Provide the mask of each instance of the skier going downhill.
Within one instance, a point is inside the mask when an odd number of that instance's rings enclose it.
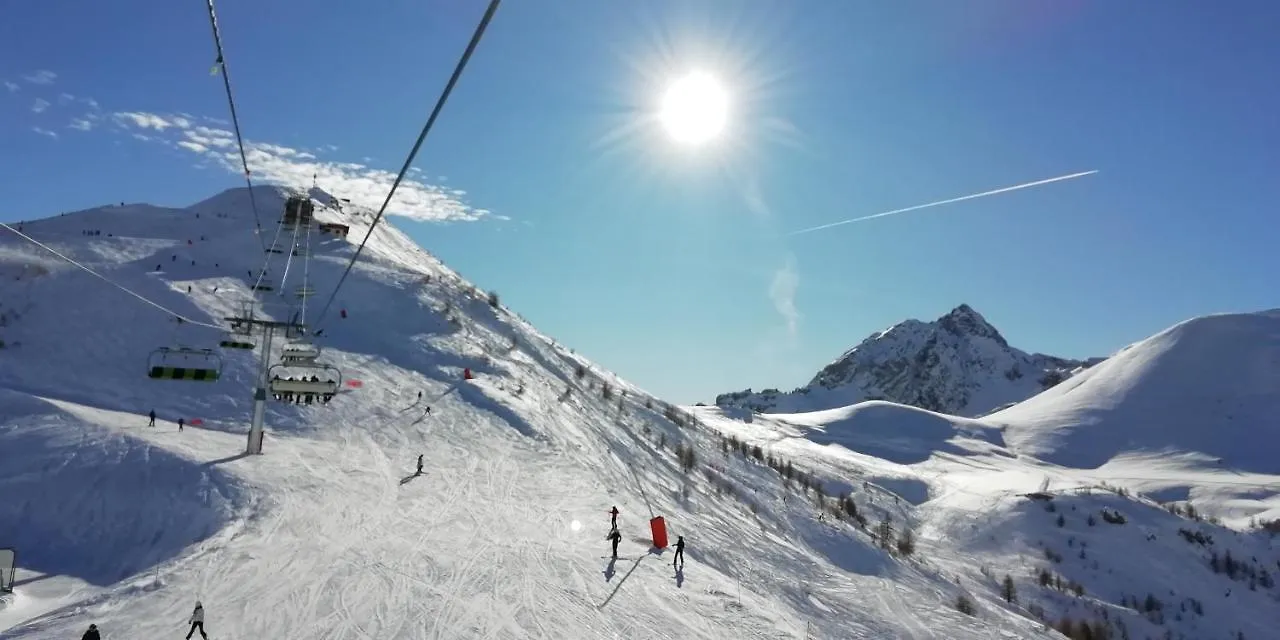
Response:
[[[611,527],[616,529],[617,525],[617,517],[619,512],[616,506],[613,506],[609,513],[610,513],[611,517]]]
[[[606,539],[610,540],[612,545],[612,557],[617,560],[618,554],[617,552],[619,543],[621,539],[621,534],[615,526],[606,537]]]
[[[186,637],[189,640],[198,628],[201,635],[205,640],[208,638],[203,626],[204,618],[204,610],[201,602],[197,600],[192,614],[189,620],[191,627]]]
[[[679,536],[675,545],[675,553],[673,559],[673,567],[676,567],[677,561],[682,568],[684,562],[684,550],[685,544],[683,536]]]
[[[180,432],[184,430],[183,429],[185,424],[185,419],[183,418],[179,418],[177,422],[178,429]]]
[[[424,462],[423,461],[424,457],[423,454],[420,454],[417,459],[417,467],[416,474],[420,476],[423,472],[423,466]]]
[[[82,636],[81,640],[100,640],[101,636],[97,627],[96,624],[90,624],[88,629]]]
[[[148,414],[149,418],[149,422],[148,427],[155,427],[156,414],[153,408]]]

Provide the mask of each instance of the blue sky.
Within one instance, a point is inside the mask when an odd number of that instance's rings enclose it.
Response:
[[[428,249],[558,339],[662,396],[687,403],[749,386],[790,389],[870,333],[907,317],[931,319],[966,301],[988,317],[1017,347],[1068,356],[1102,355],[1194,314],[1277,306],[1280,94],[1271,78],[1280,55],[1280,4],[1258,0],[1231,3],[1230,11],[1193,1],[1143,3],[982,1],[773,3],[648,1],[636,2],[505,2],[418,160],[403,216],[390,218]],[[0,31],[0,220],[18,220],[124,200],[183,206],[243,182],[211,155],[228,116],[202,3],[48,1],[8,5]],[[319,166],[337,194],[374,198],[402,162],[485,4],[392,0],[362,7],[331,0],[223,1],[218,8],[245,136],[256,145],[259,176],[296,181]],[[731,127],[714,145],[677,146],[650,122],[664,83],[695,67],[718,74],[732,95]],[[1095,176],[789,237],[793,230],[1094,168]]]

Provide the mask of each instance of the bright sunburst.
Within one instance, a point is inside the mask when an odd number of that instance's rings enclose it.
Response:
[[[692,72],[672,83],[663,97],[659,114],[659,119],[671,137],[677,142],[693,145],[701,144],[718,136],[724,129],[727,123],[729,106],[728,96],[716,78],[704,72]]]

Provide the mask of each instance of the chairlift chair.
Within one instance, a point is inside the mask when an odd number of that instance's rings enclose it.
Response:
[[[320,347],[304,342],[292,342],[284,345],[281,355],[281,363],[286,365],[293,364],[305,365],[306,364],[313,364],[320,355]]]
[[[254,343],[246,341],[238,340],[229,337],[220,341],[219,346],[225,349],[253,350],[256,346]]]
[[[196,349],[185,347],[162,347],[153,351],[148,358],[148,377],[154,379],[214,382],[220,378],[222,370],[222,359],[212,349]]]
[[[270,391],[274,399],[284,402],[311,404],[316,400],[323,404],[328,402],[336,395],[342,384],[342,376],[340,370],[330,365],[315,362],[305,363],[282,363],[270,367],[268,374]]]
[[[266,253],[280,254],[284,253],[282,249],[273,246],[266,249],[265,250]]]
[[[315,289],[310,286],[299,286],[295,291],[295,296],[299,298],[305,298],[310,297],[315,295]]]
[[[255,283],[252,287],[253,291],[260,291],[267,292],[274,291],[274,287],[270,284],[266,282]]]

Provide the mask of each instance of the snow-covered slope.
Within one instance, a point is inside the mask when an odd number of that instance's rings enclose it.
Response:
[[[1029,354],[1010,346],[1000,333],[975,310],[963,304],[932,323],[909,319],[871,336],[819,372],[807,385],[785,394],[771,388],[757,393],[750,390],[718,395],[716,406],[747,408],[758,412],[794,413],[836,408],[868,400],[885,400],[954,415],[975,416],[1031,397],[1099,360],[1077,361],[1038,354]]]
[[[331,638],[733,637],[948,638],[1034,637],[1035,622],[999,609],[968,617],[951,606],[962,589],[928,565],[882,550],[856,525],[816,518],[824,512],[756,460],[720,454],[715,431],[549,340],[388,226],[381,225],[323,321],[316,314],[371,221],[370,211],[330,208],[320,193],[317,220],[351,225],[349,240],[312,235],[313,259],[302,264],[275,259],[267,279],[286,294],[259,294],[267,313],[283,319],[303,272],[318,293],[304,317],[322,332],[323,358],[352,382],[329,405],[270,404],[264,456],[243,456],[258,351],[222,350],[223,377],[215,383],[147,379],[147,355],[162,345],[216,349],[222,335],[156,309],[7,233],[0,234],[0,340],[0,545],[18,548],[18,592],[0,603],[0,626],[5,638],[75,637],[94,621],[108,638],[154,638],[179,633],[195,599],[203,601],[212,638],[326,637]],[[159,304],[202,324],[237,313],[263,257],[244,190],[232,190],[187,209],[113,205],[23,224],[23,232]],[[973,452],[999,446],[998,433],[980,427],[939,428],[924,417],[918,431],[944,451]],[[651,548],[648,524],[654,514],[689,542],[685,569],[669,569],[672,551]],[[621,559],[610,560],[604,536],[612,504],[621,509]],[[261,187],[254,196],[268,224],[279,218],[284,194]],[[850,498],[868,507],[877,490],[849,485]],[[886,456],[898,446],[879,432]],[[424,474],[413,474],[416,456],[424,456]],[[146,426],[151,408],[160,416],[156,427]],[[993,602],[994,594],[974,592],[980,603]]]
[[[1120,454],[1195,453],[1212,458],[1208,462],[1246,471],[1280,475],[1280,461],[1272,447],[1280,438],[1280,309],[1261,312],[1213,315],[1190,319],[1126,348],[1098,366],[1016,406],[988,416],[991,423],[1005,426],[1008,440],[1015,450],[1070,467],[1098,467]]]

